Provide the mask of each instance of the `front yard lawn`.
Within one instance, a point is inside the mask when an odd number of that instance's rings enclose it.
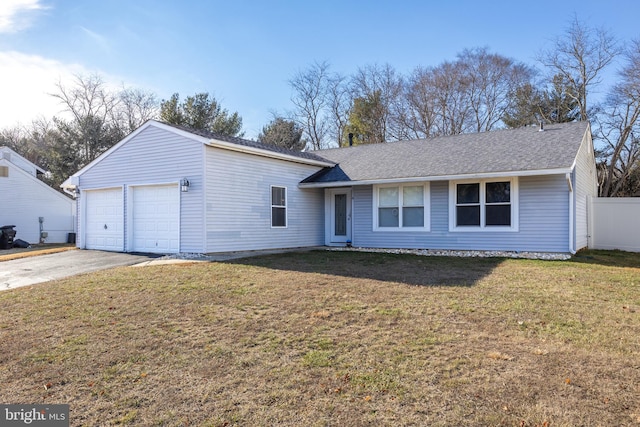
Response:
[[[640,255],[620,252],[585,252],[567,261],[427,257],[349,252],[316,251],[256,257],[228,263],[198,263],[136,268],[124,267],[0,293],[0,403],[70,403],[71,425],[210,426],[358,426],[362,425],[467,426],[551,426],[640,425]]]

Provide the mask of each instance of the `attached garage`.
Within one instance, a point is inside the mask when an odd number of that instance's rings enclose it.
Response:
[[[178,253],[180,248],[180,192],[177,184],[163,185],[128,186],[118,188],[86,190],[84,194],[86,218],[85,225],[85,248],[105,251],[159,253]]]
[[[247,140],[188,129],[150,120],[65,181],[61,187],[77,197],[78,236],[76,241],[79,248],[126,252],[155,253],[197,253],[315,246],[323,243],[323,189],[299,190],[298,182],[332,164],[310,153],[288,151]],[[278,206],[280,210],[286,209],[286,227],[272,226],[272,186],[286,189],[286,206]]]
[[[109,189],[87,190],[85,193],[85,210],[86,214],[85,227],[85,248],[90,249],[112,251],[124,251],[124,223],[123,192],[123,188],[111,188]]]
[[[179,253],[180,245],[180,193],[178,185],[155,185],[130,187],[131,197],[131,211],[131,241],[130,250],[134,252],[165,253]]]

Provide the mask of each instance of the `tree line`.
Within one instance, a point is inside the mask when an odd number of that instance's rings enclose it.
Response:
[[[620,43],[608,32],[583,25],[576,19],[549,49],[537,53],[538,68],[481,48],[465,49],[452,60],[433,66],[418,66],[404,76],[387,63],[361,66],[351,76],[333,72],[328,61],[313,63],[288,79],[292,94],[290,111],[273,117],[256,138],[262,142],[296,150],[310,149],[314,150],[348,145],[350,134],[354,144],[382,143],[408,139],[418,139],[532,125],[590,120],[596,143],[600,196],[640,196],[640,157],[638,129],[640,112],[640,41]],[[0,145],[6,145],[52,173],[45,179],[55,187],[149,119],[158,119],[168,123],[243,138],[242,119],[238,112],[228,112],[210,93],[198,93],[181,100],[178,93],[160,102],[155,94],[136,88],[110,89],[99,76],[79,76],[69,87],[59,83],[53,96],[59,100],[67,113],[64,117],[36,120],[30,126],[8,128],[0,131]],[[594,95],[602,86],[604,74],[620,56],[622,65],[603,99],[594,102]]]

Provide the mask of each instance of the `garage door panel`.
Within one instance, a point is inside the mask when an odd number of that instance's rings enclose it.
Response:
[[[165,185],[161,186],[141,186],[133,188],[133,212],[132,216],[133,220],[132,228],[133,232],[133,250],[137,252],[168,253],[175,253],[179,251],[179,231],[180,193],[177,185]]]
[[[124,223],[123,200],[122,189],[118,189],[89,190],[84,193],[86,198],[85,207],[86,211],[85,230],[85,248],[90,249],[112,251],[124,251]]]

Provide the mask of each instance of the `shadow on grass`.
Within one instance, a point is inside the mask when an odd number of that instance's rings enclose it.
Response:
[[[307,252],[295,252],[260,256],[230,261],[227,263],[257,266],[280,270],[333,275],[363,279],[368,279],[409,284],[419,286],[436,286],[467,287],[475,285],[478,281],[490,274],[504,260],[500,258],[476,258],[432,257],[378,253],[315,250]]]
[[[589,264],[594,264],[606,266],[619,267],[640,268],[640,253],[629,252],[617,250],[581,250],[569,260],[571,262]]]

